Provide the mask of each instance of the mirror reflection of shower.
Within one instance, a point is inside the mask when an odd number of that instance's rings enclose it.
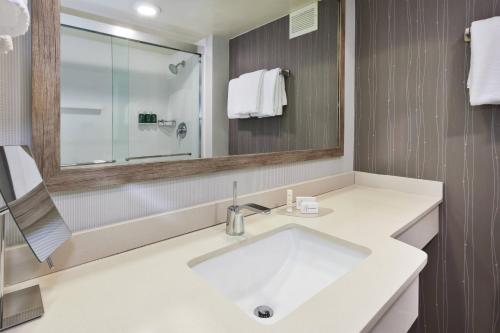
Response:
[[[201,56],[198,54],[111,36],[67,26],[61,28],[61,75],[62,79],[61,100],[61,164],[65,166],[110,163],[126,163],[137,160],[142,162],[165,161],[201,158],[201,129],[203,125],[200,115],[200,102],[201,90],[200,79]],[[187,130],[180,129],[180,134],[186,133],[183,137],[177,135],[177,128],[183,122]],[[93,135],[88,135],[88,128],[93,128]]]
[[[184,60],[177,64],[171,64],[169,65],[169,69],[172,74],[177,75],[179,73],[180,69],[182,69],[186,66],[186,62]]]

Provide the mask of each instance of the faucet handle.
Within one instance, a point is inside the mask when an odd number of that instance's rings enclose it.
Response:
[[[252,203],[250,203],[243,205],[239,206],[239,209],[246,209],[251,211],[255,213],[264,214],[266,215],[271,214],[271,209],[267,207],[264,207],[264,206]]]

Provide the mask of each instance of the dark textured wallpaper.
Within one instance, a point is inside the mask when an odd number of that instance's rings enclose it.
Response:
[[[386,174],[445,181],[445,202],[441,209],[440,234],[425,249],[429,256],[428,264],[421,276],[420,315],[412,330],[414,332],[500,332],[500,274],[498,265],[500,258],[500,168],[498,156],[500,152],[500,107],[489,106],[474,108],[469,106],[466,85],[469,63],[470,49],[463,39],[464,30],[475,20],[500,15],[500,0],[356,0],[356,131],[355,164],[357,170]]]
[[[318,20],[319,27],[317,31],[289,40],[289,17],[285,17],[258,28],[235,38],[230,41],[230,77],[235,78],[242,74],[261,69],[272,69],[278,67],[290,70],[292,75],[286,81],[288,104],[282,117],[230,120],[229,149],[230,154],[264,153],[269,152],[310,149],[333,148],[338,146],[338,84],[337,41],[339,5],[338,0],[325,0],[319,3]]]

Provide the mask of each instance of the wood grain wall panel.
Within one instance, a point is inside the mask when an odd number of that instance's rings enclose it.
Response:
[[[59,0],[46,0],[42,1],[33,1],[32,6],[32,96],[32,130],[33,138],[40,138],[32,141],[31,148],[36,162],[44,179],[49,179],[60,167],[60,155],[55,152],[60,152],[60,112],[48,112],[48,110],[60,110],[60,43],[60,7]]]
[[[440,234],[425,249],[429,255],[429,261],[421,278],[420,315],[411,332],[488,332],[493,333],[500,332],[500,272],[497,264],[500,253],[500,216],[498,212],[500,200],[500,170],[497,146],[500,141],[500,106],[470,107],[466,85],[469,68],[470,46],[463,41],[464,30],[473,21],[500,15],[500,2],[496,0],[438,0],[397,1],[393,0],[356,0],[356,123],[355,170],[394,175],[445,181],[445,202],[440,212]]]
[[[283,116],[261,119],[256,118],[236,120],[230,120],[230,145],[229,150],[231,155],[297,150],[330,148],[338,146],[338,59],[337,44],[339,4],[337,0],[326,0],[319,3],[319,27],[318,31],[289,40],[289,18],[285,17],[230,40],[230,77],[235,78],[242,74],[261,69],[270,69],[278,67],[291,70],[292,76],[286,80],[288,103]]]

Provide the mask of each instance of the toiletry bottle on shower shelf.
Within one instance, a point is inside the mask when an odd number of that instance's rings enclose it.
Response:
[[[149,123],[147,124],[151,123],[151,112],[150,112],[146,114],[145,115],[145,123]]]
[[[152,123],[156,124],[157,122],[157,114],[154,114],[154,112],[151,116],[151,123]]]

